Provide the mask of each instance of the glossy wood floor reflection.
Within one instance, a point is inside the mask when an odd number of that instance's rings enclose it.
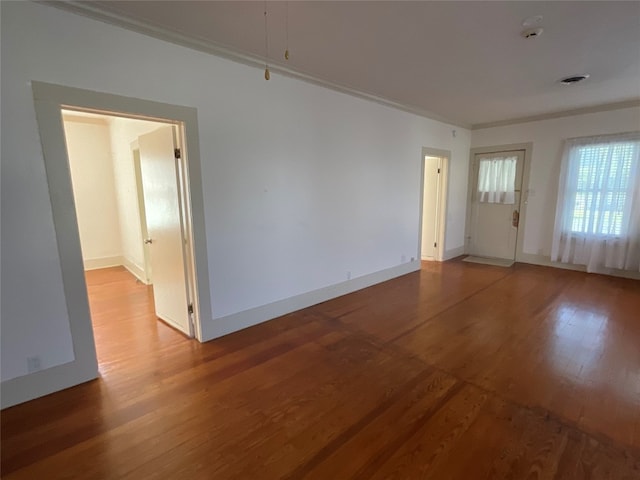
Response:
[[[153,318],[151,289],[135,282],[122,268],[97,271],[87,274],[102,378],[2,412],[2,479],[314,479],[323,480],[346,479],[640,479],[640,282],[525,265],[504,268],[454,261],[443,264],[423,264],[423,270],[204,344],[191,341]]]

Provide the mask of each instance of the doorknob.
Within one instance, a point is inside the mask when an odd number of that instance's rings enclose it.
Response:
[[[512,216],[512,226],[516,228],[519,226],[519,212],[518,210],[514,210]]]
[[[153,243],[152,239],[149,238],[144,240],[144,244],[151,244]]]

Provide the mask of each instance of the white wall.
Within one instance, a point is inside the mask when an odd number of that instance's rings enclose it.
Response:
[[[555,215],[560,164],[564,139],[601,134],[607,134],[631,131],[640,129],[640,107],[630,108],[579,115],[472,131],[471,148],[532,142],[533,148],[529,182],[523,189],[529,189],[524,232],[523,250],[525,254],[534,255],[541,261],[548,261],[550,256]]]
[[[121,235],[122,251],[125,266],[138,275],[145,270],[144,259],[143,242],[139,209],[138,204],[136,180],[131,145],[139,136],[159,128],[161,124],[139,120],[115,117],[110,122],[111,147],[113,155],[113,168],[116,181],[117,201]]]
[[[2,354],[2,380],[24,374],[25,352],[36,351],[51,365],[73,357],[47,186],[29,82],[36,80],[197,108],[213,317],[204,323],[346,281],[347,270],[355,278],[392,268],[418,254],[421,147],[451,150],[446,250],[463,247],[470,131],[457,127],[457,137],[452,136],[452,126],[275,74],[266,83],[261,70],[153,39],[39,4],[3,2],[2,7]]]
[[[122,251],[118,210],[116,206],[116,196],[109,126],[107,122],[88,117],[65,116],[64,124],[80,238],[85,269],[99,268],[121,264]]]

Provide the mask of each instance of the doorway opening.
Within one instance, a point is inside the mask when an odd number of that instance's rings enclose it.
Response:
[[[172,153],[171,162],[176,162],[175,153],[180,154],[185,175],[179,177],[180,201],[184,207],[183,230],[190,237],[186,239],[187,283],[193,290],[189,292],[193,307],[193,334],[200,342],[211,338],[211,299],[203,191],[203,179],[199,149],[198,113],[196,108],[36,81],[31,81],[34,106],[43,155],[57,249],[70,334],[73,345],[73,360],[42,372],[47,378],[38,378],[34,375],[24,376],[20,387],[25,393],[24,398],[33,398],[76,385],[99,377],[94,331],[90,312],[85,272],[63,123],[62,110],[113,115],[117,117],[154,121],[166,124],[183,150]],[[157,272],[151,272],[156,283]]]
[[[420,228],[420,247],[419,258],[423,261],[444,261],[445,228],[448,166],[450,155],[449,151],[423,148],[422,155],[422,190]]]
[[[181,123],[121,117],[108,112],[87,112],[63,108],[62,115],[81,248],[99,362],[112,360],[109,353],[114,351],[114,344],[122,343],[139,332],[162,328],[153,324],[160,320],[190,338],[194,336],[193,306],[196,289],[192,282],[189,259],[192,253],[188,198],[185,192],[188,176],[180,133]],[[147,286],[142,288],[136,285],[136,281]],[[151,321],[151,326],[142,324]]]

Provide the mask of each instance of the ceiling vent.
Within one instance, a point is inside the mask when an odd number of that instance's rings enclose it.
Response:
[[[544,16],[540,15],[536,15],[527,18],[522,21],[522,26],[526,28],[534,27],[538,25],[542,22]]]
[[[560,80],[560,83],[564,85],[573,85],[577,83],[581,82],[589,78],[589,74],[584,74],[582,75],[578,75],[566,77]]]
[[[534,28],[530,28],[526,29],[521,32],[521,36],[527,39],[536,38],[540,36],[543,32],[544,31],[542,27],[536,27]]]

